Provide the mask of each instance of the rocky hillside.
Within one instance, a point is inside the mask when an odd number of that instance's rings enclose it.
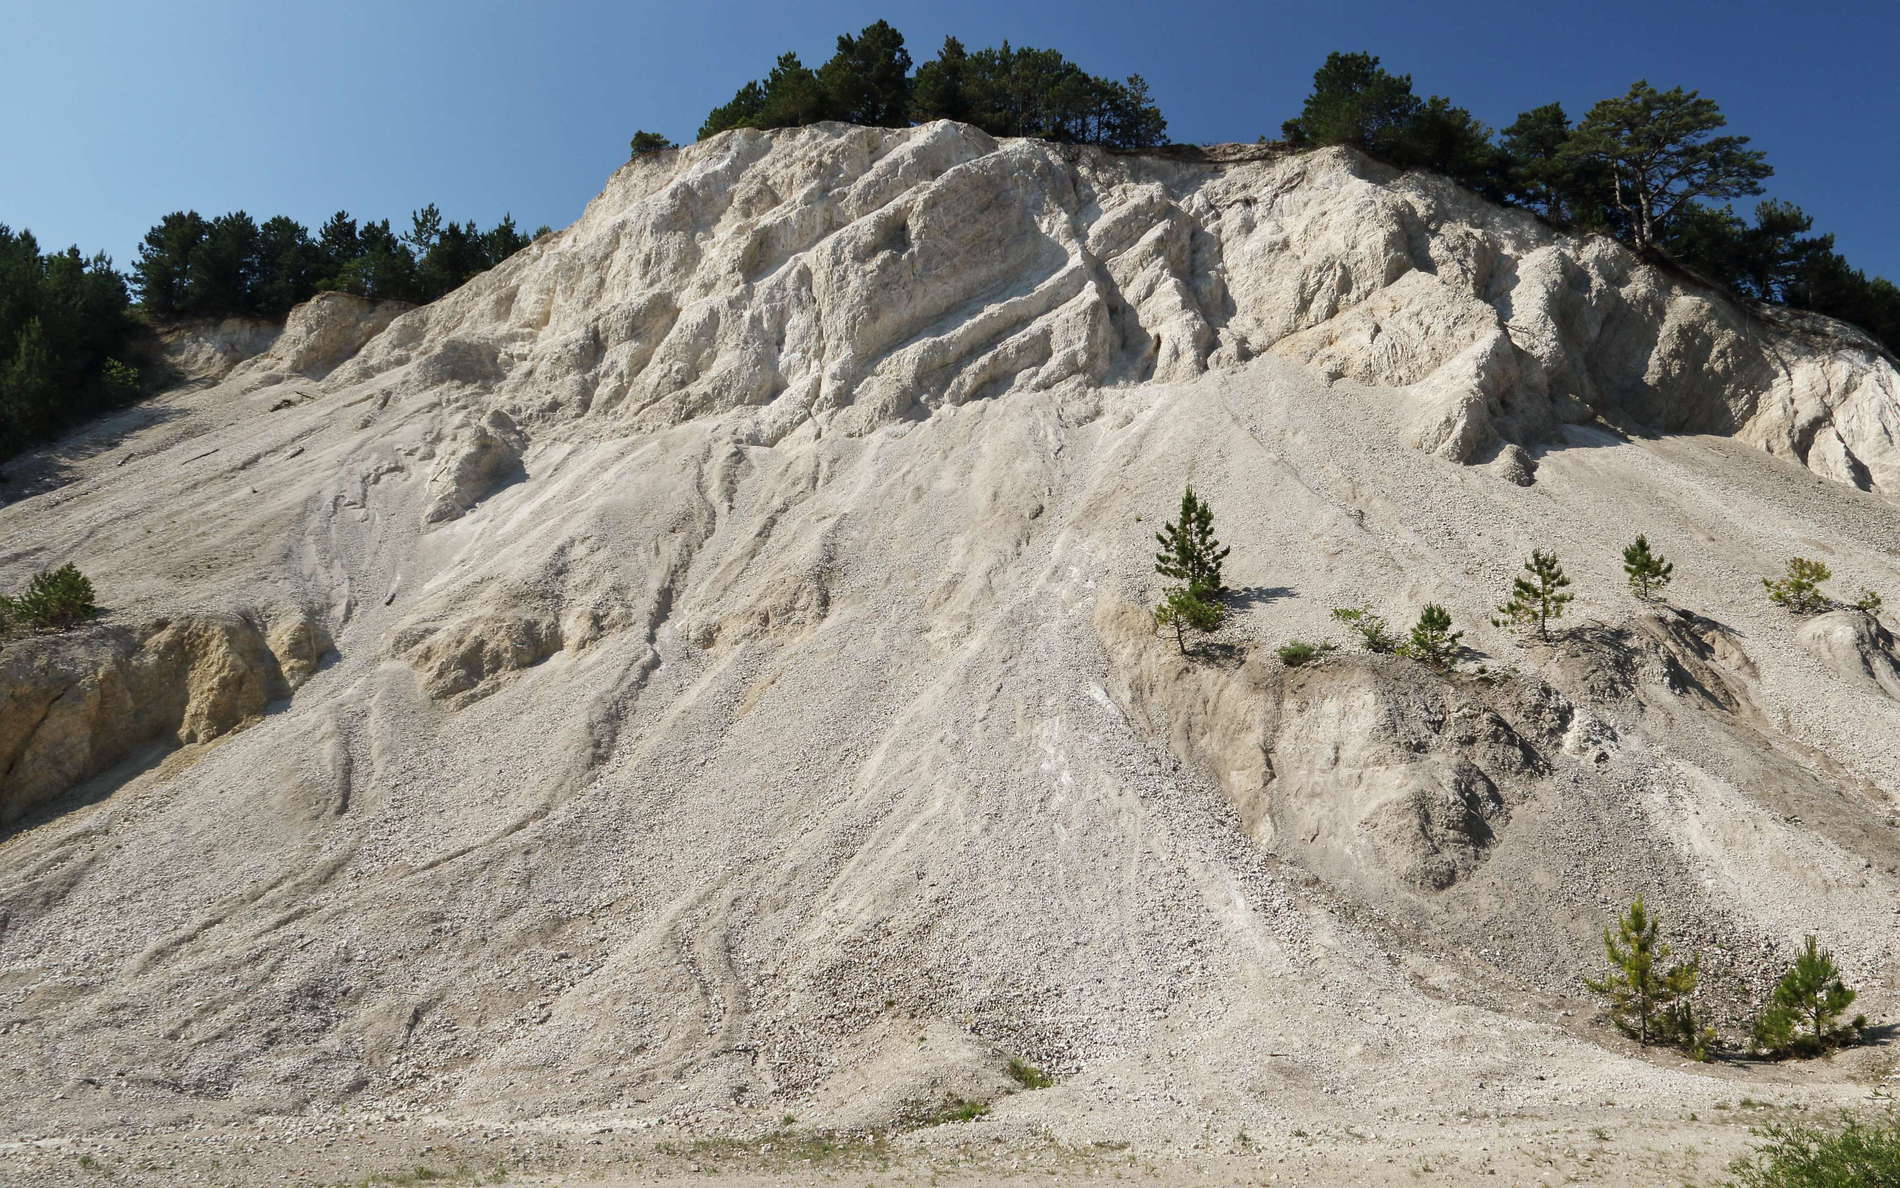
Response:
[[[7,643],[0,675],[0,1053],[7,1110],[34,1123],[373,1107],[463,1118],[850,1127],[919,1119],[947,1095],[995,1103],[976,1131],[1165,1146],[1197,1133],[1354,1127],[1380,1138],[1475,1118],[1583,1120],[1608,1099],[1703,1113],[1747,1088],[1814,1105],[1855,1100],[1892,1062],[1870,1047],[1815,1069],[1688,1067],[1625,1046],[1578,993],[1605,919],[1641,892],[1704,963],[1712,1017],[1734,1032],[1780,952],[1818,929],[1879,1018],[1895,1014],[1900,682],[1885,627],[1853,611],[1801,624],[1766,603],[1758,579],[1798,552],[1900,598],[1900,374],[1846,327],[1750,312],[1603,239],[1573,239],[1428,176],[1401,175],[1347,152],[1140,157],[1008,140],[941,124],[732,133],[623,167],[581,219],[438,302],[409,312],[306,308],[268,356],[55,451],[57,483],[0,509],[0,585],[70,559],[91,575],[111,613],[79,634]],[[1218,644],[1190,661],[1150,627],[1152,536],[1188,480],[1213,503],[1237,594]],[[1272,647],[1331,632],[1330,608],[1367,602],[1407,623],[1426,600],[1447,604],[1483,662],[1454,677],[1350,651],[1289,671]],[[1487,623],[1525,552],[1554,547],[1576,580],[1575,633],[1533,646]],[[1640,530],[1678,565],[1668,607],[1642,608],[1622,588],[1618,551]],[[1011,1057],[1054,1072],[1054,1088],[1012,1093]]]

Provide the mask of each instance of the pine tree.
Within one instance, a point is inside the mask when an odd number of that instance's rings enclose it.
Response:
[[[481,241],[485,265],[490,268],[500,263],[531,243],[531,238],[521,233],[510,214],[505,213],[501,221],[491,230],[482,234]]]
[[[1446,608],[1438,604],[1426,604],[1406,641],[1398,646],[1397,650],[1400,655],[1423,662],[1442,671],[1451,668],[1462,650],[1462,632],[1451,632],[1451,618]]]
[[[1548,621],[1563,616],[1565,605],[1572,600],[1572,596],[1562,592],[1569,584],[1555,554],[1534,550],[1524,567],[1530,577],[1515,578],[1511,598],[1498,607],[1498,617],[1493,620],[1494,626],[1505,627],[1535,623],[1541,639],[1549,639]]]
[[[1703,199],[1731,198],[1762,193],[1761,181],[1773,173],[1762,152],[1747,148],[1748,137],[1711,135],[1727,124],[1715,102],[1679,87],[1663,92],[1640,80],[1623,96],[1596,103],[1564,146],[1564,155],[1580,166],[1593,166],[1608,172],[1612,182],[1611,196],[1638,251],[1660,242],[1675,220]]]
[[[1176,635],[1178,647],[1183,655],[1187,654],[1186,631],[1191,630],[1203,633],[1211,633],[1220,627],[1224,618],[1224,608],[1218,601],[1195,592],[1193,587],[1176,587],[1166,589],[1161,603],[1154,609],[1153,616],[1158,627],[1172,627]]]
[[[1677,1041],[1685,1018],[1678,1005],[1694,991],[1698,977],[1697,962],[1668,965],[1673,950],[1659,939],[1659,922],[1647,912],[1640,895],[1618,922],[1615,932],[1606,927],[1602,937],[1610,967],[1603,979],[1583,979],[1587,987],[1607,1000],[1610,1019],[1620,1031],[1644,1045]],[[1688,1021],[1693,1028],[1693,1015],[1687,1015]]]
[[[1661,1037],[1664,1042],[1676,1047],[1697,1061],[1709,1061],[1719,1040],[1713,1028],[1703,1023],[1689,999],[1682,999],[1665,1009],[1661,1017]]]
[[[441,213],[435,204],[431,203],[420,210],[412,212],[412,228],[400,238],[418,260],[425,257],[436,245],[441,236],[443,229]]]
[[[1788,561],[1785,575],[1781,580],[1762,579],[1770,600],[1796,614],[1814,614],[1828,609],[1833,605],[1832,601],[1820,588],[1820,583],[1829,580],[1833,574],[1824,563],[1797,557]]]
[[[953,36],[947,36],[937,58],[927,61],[916,70],[912,94],[911,117],[921,122],[946,119],[970,122],[972,115],[972,104],[968,89],[970,66],[969,56],[962,43]]]
[[[73,565],[69,563],[56,569],[35,574],[22,594],[17,597],[0,596],[0,622],[39,630],[64,630],[96,616],[98,612],[92,583]]]
[[[1645,535],[1639,535],[1634,543],[1623,551],[1624,566],[1630,587],[1637,597],[1646,601],[1655,597],[1671,580],[1673,564],[1652,552]]]
[[[174,318],[188,313],[187,281],[191,258],[203,243],[209,230],[209,223],[194,211],[180,211],[165,215],[158,224],[149,229],[139,247],[134,275],[142,303],[149,312],[161,318]]]
[[[1769,1004],[1754,1025],[1754,1041],[1761,1050],[1776,1054],[1795,1052],[1820,1053],[1848,1041],[1866,1024],[1863,1016],[1842,1027],[1837,1020],[1857,998],[1857,991],[1843,985],[1831,954],[1819,951],[1816,936],[1808,935],[1804,947],[1772,991]]]
[[[321,251],[304,226],[281,214],[266,221],[258,228],[257,272],[250,303],[253,310],[266,317],[283,318],[294,305],[314,294],[324,265]]]
[[[249,213],[239,210],[210,220],[203,239],[193,250],[186,268],[184,312],[192,316],[213,317],[255,312],[254,296],[259,270],[260,231]]]
[[[767,129],[803,126],[838,117],[829,97],[814,71],[804,66],[796,53],[788,52],[781,55],[763,83],[763,103],[757,115],[748,122],[750,126]]]
[[[1155,536],[1162,549],[1155,557],[1155,569],[1158,574],[1184,583],[1188,593],[1203,601],[1214,601],[1226,592],[1221,573],[1222,564],[1231,549],[1220,545],[1212,530],[1213,516],[1209,505],[1197,497],[1190,486],[1185,489],[1177,522],[1169,523]]]
[[[638,129],[630,140],[630,158],[637,158],[644,155],[673,149],[679,146],[663,134]]]
[[[901,127],[910,124],[910,58],[901,33],[882,19],[864,28],[857,36],[838,35],[836,54],[817,71],[817,78],[825,91],[834,117],[850,123],[872,126]]]
[[[1380,58],[1368,54],[1332,52],[1315,74],[1312,92],[1306,97],[1300,116],[1282,124],[1283,137],[1296,146],[1351,144],[1377,153],[1386,148],[1407,125],[1421,106],[1408,75],[1394,75],[1380,67]]]
[[[728,103],[712,110],[697,132],[696,139],[704,140],[713,135],[735,128],[751,126],[763,110],[766,96],[765,87],[759,80],[746,82]]]

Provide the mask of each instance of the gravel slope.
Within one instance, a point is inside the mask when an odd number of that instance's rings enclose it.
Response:
[[[435,305],[400,316],[325,380],[242,379],[171,396],[28,463],[46,485],[0,509],[0,580],[70,557],[96,579],[115,630],[190,614],[319,627],[331,651],[241,730],[175,747],[159,736],[69,792],[26,806],[0,842],[0,1098],[14,1123],[0,1165],[23,1182],[59,1182],[75,1135],[121,1158],[165,1141],[204,1176],[202,1133],[280,1143],[279,1168],[331,1167],[318,1120],[393,1115],[391,1153],[443,1126],[521,1136],[562,1130],[756,1137],[794,1114],[802,1130],[887,1130],[919,1169],[945,1144],[1219,1157],[1207,1173],[1400,1180],[1490,1134],[1512,1183],[1605,1160],[1600,1182],[1657,1182],[1633,1110],[1663,1126],[1656,1160],[1708,1172],[1745,1141],[1744,1097],[1815,1111],[1863,1101],[1892,1075],[1884,1043],[1811,1066],[1689,1065],[1618,1041],[1576,991],[1608,915],[1642,891],[1710,970],[1710,1012],[1733,1032],[1780,951],[1819,930],[1879,1020],[1894,1010],[1900,702],[1802,645],[1757,581],[1795,552],[1828,561],[1839,589],[1900,589],[1900,507],[1782,446],[1760,411],[1831,367],[1871,401],[1893,369],[1850,346],[1778,341],[1779,371],[1730,366],[1753,329],[1719,302],[1427,180],[1392,177],[1340,153],[1230,166],[1088,157],[940,126],[729,137],[618,176],[580,223]],[[1221,648],[1191,664],[1144,627],[1153,539],[1187,479],[1213,503],[1237,594]],[[1329,609],[1366,600],[1398,622],[1442,601],[1488,669],[1449,680],[1353,654],[1289,674],[1270,648],[1332,633]],[[1574,639],[1533,647],[1487,623],[1524,553],[1554,547],[1574,576]],[[1694,617],[1646,615],[1621,588],[1617,551],[1640,530],[1678,566],[1669,601]],[[1682,341],[1695,316],[1728,363],[1615,345],[1651,312]],[[1632,365],[1656,400],[1683,374],[1677,431],[1630,435]],[[1508,328],[1548,327],[1548,348],[1498,355],[1500,295]],[[948,1097],[992,1103],[982,1121],[921,1126]],[[1485,261],[1487,300],[1453,294],[1458,262]],[[1016,1092],[1011,1057],[1051,1071],[1053,1088]],[[1391,271],[1389,240],[1434,263]],[[1533,279],[1579,278],[1581,307]],[[218,685],[194,655],[177,679]]]

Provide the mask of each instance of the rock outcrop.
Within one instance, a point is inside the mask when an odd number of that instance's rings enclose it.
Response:
[[[423,517],[430,524],[456,519],[498,488],[524,477],[521,456],[526,439],[506,413],[495,409],[480,422],[459,430],[442,448],[441,457],[428,482],[433,498]]]
[[[1344,149],[1228,165],[1122,156],[1031,141],[997,141],[966,125],[939,123],[900,133],[826,125],[781,134],[735,131],[686,152],[626,165],[575,226],[401,323],[348,366],[347,381],[449,380],[508,393],[522,424],[595,418],[648,428],[740,409],[749,439],[770,443],[804,425],[858,432],[938,408],[1017,391],[1186,379],[1270,353],[1297,360],[1330,377],[1397,390],[1417,444],[1463,462],[1488,458],[1501,443],[1545,444],[1566,424],[1601,420],[1632,431],[1733,433],[1835,480],[1882,491],[1900,491],[1900,379],[1890,358],[1849,330],[1819,349],[1793,318],[1759,316],[1722,295],[1640,262],[1610,238],[1561,236],[1525,212],[1497,208],[1435,176],[1398,173]]]
[[[158,333],[160,362],[169,372],[184,382],[214,382],[224,378],[246,361],[269,349],[282,332],[282,327],[267,319],[241,316],[219,319],[185,321],[162,330]]]
[[[1878,690],[1893,698],[1900,699],[1900,656],[1896,655],[1894,637],[1874,614],[1854,609],[1838,609],[1814,616],[1801,626],[1798,636],[1802,644],[1843,678]]]
[[[398,316],[414,307],[407,302],[372,300],[339,292],[323,292],[291,309],[281,331],[265,348],[246,361],[233,377],[256,387],[297,379],[320,380],[356,354],[370,340]]]
[[[61,635],[25,637],[0,646],[0,824],[10,823],[30,808],[103,771],[149,742],[179,745],[209,742],[237,728],[306,681],[331,648],[323,628],[304,615],[286,615],[270,626],[244,615],[194,615],[150,623],[139,629],[92,627]]]

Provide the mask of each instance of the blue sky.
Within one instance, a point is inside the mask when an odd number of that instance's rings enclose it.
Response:
[[[1093,73],[1146,75],[1178,141],[1252,140],[1294,112],[1329,49],[1363,49],[1497,126],[1541,102],[1561,100],[1574,115],[1640,77],[1702,89],[1778,168],[1770,193],[1801,203],[1856,265],[1900,280],[1900,245],[1891,211],[1900,180],[1900,90],[1891,73],[1900,4],[1692,0],[1552,4],[1405,0],[1297,3],[972,0],[957,5],[830,0],[709,0],[688,4],[391,0],[297,4],[279,0],[14,0],[0,24],[0,108],[10,129],[0,159],[0,222],[31,228],[48,245],[104,249],[127,267],[143,230],[169,209],[289,214],[313,226],[336,209],[406,222],[408,211],[434,200],[448,217],[489,223],[510,211],[525,228],[570,222],[620,161],[636,126],[689,140],[705,113],[790,48],[814,66],[830,54],[834,37],[883,16],[904,32],[919,62],[953,32],[972,48],[1004,40],[1060,49]]]

